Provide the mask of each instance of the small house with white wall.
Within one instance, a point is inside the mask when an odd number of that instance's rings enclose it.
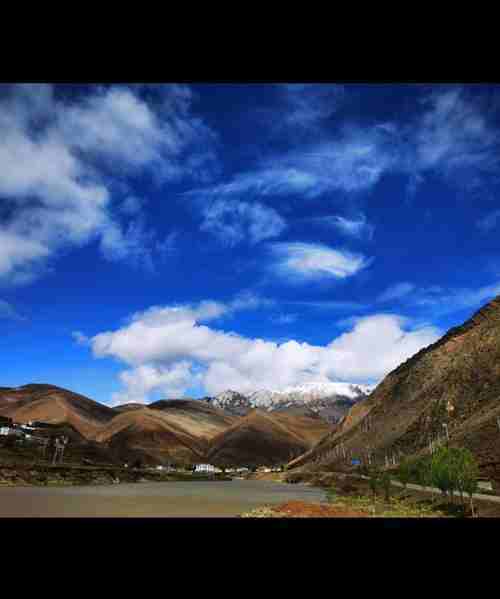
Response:
[[[196,464],[195,468],[195,472],[214,473],[221,470],[216,468],[216,467],[210,464]]]

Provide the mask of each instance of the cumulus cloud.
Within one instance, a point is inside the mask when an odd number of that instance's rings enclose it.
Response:
[[[118,405],[126,403],[147,403],[148,394],[152,391],[161,391],[165,396],[175,398],[183,395],[186,388],[194,384],[198,375],[192,371],[192,366],[190,362],[182,361],[168,367],[144,365],[120,373],[119,377],[126,390],[122,392],[113,393],[112,398],[111,405]]]
[[[142,221],[131,222],[126,230],[111,207],[112,185],[147,168],[162,180],[196,175],[196,168],[203,169],[202,161],[195,167],[192,156],[185,160],[186,152],[198,147],[207,149],[211,142],[210,130],[190,113],[185,98],[181,103],[175,95],[169,100],[165,98],[160,108],[144,100],[133,90],[126,87],[91,88],[84,94],[70,101],[57,98],[51,85],[17,85],[4,87],[0,105],[0,192],[8,208],[0,226],[0,277],[11,282],[31,280],[43,262],[62,247],[83,244],[98,239],[106,256],[112,259],[134,259],[152,250],[145,245],[152,240]],[[128,199],[129,214],[132,205]]]
[[[95,357],[112,357],[129,365],[130,369],[122,373],[121,380],[125,387],[124,392],[114,397],[114,401],[144,401],[150,391],[159,390],[180,395],[194,385],[200,386],[208,393],[216,393],[231,388],[243,392],[263,388],[279,388],[314,381],[343,380],[361,382],[378,380],[404,360],[423,347],[437,340],[442,332],[432,327],[410,328],[407,321],[396,315],[375,315],[358,319],[351,330],[341,335],[324,347],[293,340],[279,343],[256,338],[250,338],[202,324],[221,315],[225,308],[212,302],[205,302],[195,306],[153,307],[142,313],[135,314],[127,325],[114,331],[103,332],[91,338],[89,342]]]
[[[266,239],[279,236],[286,227],[285,221],[274,209],[257,202],[245,202],[236,200],[228,201],[220,199],[205,205],[202,211],[203,219],[200,229],[216,235],[225,245],[233,246],[243,241],[254,244]]]
[[[325,278],[345,278],[355,274],[369,265],[371,261],[362,255],[336,249],[320,244],[292,242],[293,243],[277,243],[271,244],[270,249],[274,259],[270,267],[272,271],[285,278],[291,278],[295,280],[307,280]]]

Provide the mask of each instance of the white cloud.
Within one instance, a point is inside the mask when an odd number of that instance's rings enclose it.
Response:
[[[494,164],[498,164],[498,135],[489,125],[480,105],[467,97],[461,87],[457,86],[447,90],[431,94],[424,99],[424,104],[428,109],[424,113],[418,123],[415,134],[417,150],[417,158],[421,169],[436,168],[449,171],[461,168],[489,168]]]
[[[310,128],[333,114],[344,99],[344,86],[333,84],[288,84],[282,86],[283,95],[286,107],[282,113],[283,117],[283,125],[304,128]],[[282,123],[278,119],[276,123]]]
[[[243,241],[254,244],[266,239],[279,236],[286,227],[285,221],[274,209],[257,202],[246,202],[235,200],[228,200],[220,199],[205,205],[202,211],[203,219],[200,230],[208,231],[215,235],[226,245],[233,246]]]
[[[182,396],[186,388],[195,383],[197,376],[191,369],[192,365],[189,362],[181,361],[169,367],[162,367],[147,365],[143,365],[120,373],[119,377],[122,383],[127,389],[123,392],[113,393],[111,405],[118,405],[128,403],[145,403],[149,393],[154,390],[162,392],[165,396],[173,398]]]
[[[315,174],[305,172],[296,168],[277,167],[273,168],[272,165],[265,165],[254,171],[238,174],[231,181],[191,190],[184,195],[203,201],[209,198],[238,197],[248,194],[256,194],[262,196],[279,196],[293,194],[307,194],[321,182]]]
[[[210,129],[191,114],[185,100],[180,103],[176,95],[168,102],[166,98],[160,108],[148,103],[128,87],[93,88],[72,102],[57,99],[51,85],[6,85],[0,104],[0,193],[9,206],[8,217],[0,227],[0,277],[12,282],[33,278],[43,262],[61,248],[70,245],[81,245],[95,239],[101,239],[101,247],[108,258],[149,261],[145,256],[152,251],[152,235],[146,231],[142,221],[131,222],[126,232],[111,206],[111,184],[143,169],[148,169],[162,179],[196,175],[193,156],[186,158],[186,151],[206,152],[212,140]],[[202,170],[206,168],[202,160],[197,166]]]
[[[303,280],[323,278],[345,278],[353,275],[369,265],[371,261],[363,256],[342,250],[333,249],[327,246],[319,244],[292,242],[294,243],[274,243],[269,247],[275,259],[270,268],[282,277]]]
[[[352,331],[344,333],[328,345],[322,360],[322,372],[328,376],[341,377],[347,380],[377,378],[389,372],[402,362],[424,347],[436,341],[443,334],[436,327],[426,326],[413,330],[404,330],[405,319],[394,315],[387,315],[381,314],[358,319]]]
[[[430,326],[410,331],[405,320],[395,315],[375,315],[357,320],[352,330],[340,336],[324,347],[292,340],[280,344],[262,339],[254,339],[210,327],[200,322],[221,314],[224,309],[205,301],[197,306],[156,307],[134,315],[128,324],[121,329],[100,333],[89,340],[95,357],[113,357],[131,366],[120,378],[127,389],[114,400],[144,401],[150,391],[158,389],[164,391],[170,385],[171,392],[180,395],[194,385],[199,385],[208,393],[215,393],[231,388],[244,392],[262,388],[278,388],[315,381],[342,380],[360,382],[377,380],[421,348],[436,340],[441,333]]]
[[[194,190],[190,194],[194,197],[244,196],[248,194],[261,197],[295,195],[310,199],[340,191],[355,194],[373,189],[385,174],[401,174],[408,177],[407,191],[412,196],[429,173],[447,177],[451,181],[470,184],[473,179],[480,181],[482,176],[497,170],[500,153],[499,136],[480,100],[471,96],[460,85],[421,96],[415,96],[422,101],[416,104],[421,112],[405,122],[382,122],[368,127],[349,122],[333,132],[322,128],[320,142],[300,141],[292,150],[266,156],[250,171],[238,174],[230,181]],[[327,117],[335,108],[335,102],[324,101],[321,85],[285,88],[284,102],[275,116],[281,128],[289,125],[291,119],[303,125],[305,129]]]
[[[20,231],[18,233],[13,227],[12,230],[0,230],[0,279],[15,272],[19,275],[25,274],[26,275],[30,272],[30,268],[33,263],[48,256],[49,250],[43,243],[35,239],[25,238]]]

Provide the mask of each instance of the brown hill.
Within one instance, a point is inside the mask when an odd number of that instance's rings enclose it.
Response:
[[[198,438],[177,424],[172,422],[159,411],[145,408],[139,410],[130,410],[117,415],[114,419],[100,429],[96,437],[96,441],[107,444],[114,451],[120,451],[124,452],[130,450],[139,451],[159,462],[166,461],[170,458],[176,461],[198,461],[203,456],[207,449],[207,441],[203,437]]]
[[[212,440],[207,458],[213,463],[230,466],[237,465],[256,466],[256,465],[281,463],[288,460],[292,455],[302,453],[309,448],[329,430],[330,426],[323,419],[304,416],[296,416],[284,414],[271,414],[255,409]]]
[[[111,420],[116,414],[112,409],[84,396],[56,386],[32,384],[0,391],[0,414],[11,418],[16,422],[22,423],[30,421],[39,421],[56,424],[69,424],[85,437],[89,439],[93,438],[101,425]]]
[[[500,416],[500,296],[477,312],[463,325],[452,329],[437,342],[420,351],[386,376],[369,397],[355,405],[334,433],[326,437],[310,452],[291,463],[291,467],[312,463],[322,455],[325,464],[334,467],[345,467],[350,457],[365,457],[371,452],[373,461],[384,465],[386,455],[410,455],[428,451],[429,440],[444,439],[447,425],[451,445],[468,447],[477,457],[483,475],[500,481],[500,429],[496,419]],[[347,460],[342,457],[345,449]]]
[[[147,406],[145,404],[137,403],[126,403],[128,404],[117,405],[119,406],[115,406],[111,409],[118,413],[127,411],[131,410],[142,409]]]
[[[258,465],[285,461],[307,450],[332,427],[317,415],[290,411],[278,412],[271,414],[255,409],[243,418],[199,400],[162,400],[146,406],[132,403],[112,409],[86,397],[52,385],[32,385],[15,388],[0,388],[0,415],[12,418],[16,422],[38,421],[55,425],[70,432],[71,453],[102,461],[107,455],[110,462],[137,460],[140,455],[144,463],[160,463],[168,461],[189,463],[214,460],[239,465]]]
[[[133,450],[142,452],[150,458],[157,461],[196,462],[203,461],[208,451],[210,439],[236,422],[237,418],[226,414],[222,411],[195,400],[163,400],[141,409],[133,409],[120,413],[98,431],[96,438],[98,442],[107,443],[113,451]]]
[[[202,436],[209,439],[236,423],[240,421],[240,417],[228,413],[221,409],[214,407],[207,403],[197,400],[178,400],[161,400],[153,403],[148,406],[150,409],[159,410],[164,416],[168,416],[169,421],[181,426],[192,434],[198,436]]]

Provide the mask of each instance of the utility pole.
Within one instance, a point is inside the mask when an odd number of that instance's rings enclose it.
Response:
[[[443,425],[442,425],[445,430],[446,435],[447,445],[449,442],[449,432],[447,423],[443,423]]]

